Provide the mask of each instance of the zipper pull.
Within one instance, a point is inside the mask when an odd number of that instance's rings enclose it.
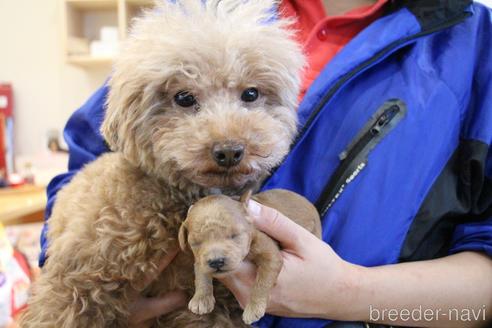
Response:
[[[397,115],[400,110],[399,106],[398,105],[394,105],[384,111],[382,115],[377,119],[376,123],[372,126],[370,130],[372,135],[374,136],[379,134],[383,128],[391,122],[393,118]]]
[[[388,107],[383,110],[381,107],[378,111],[380,114],[372,119],[372,122],[370,123],[356,136],[345,150],[339,154],[340,161],[345,160],[354,147],[364,136],[369,137],[378,137],[386,126],[392,122],[394,118],[398,116],[398,115],[402,110],[400,106],[400,102],[393,100],[389,100],[392,102],[389,104],[385,103],[384,107]]]

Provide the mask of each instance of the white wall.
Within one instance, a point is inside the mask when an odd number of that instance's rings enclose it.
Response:
[[[60,0],[0,0],[0,81],[7,81],[13,84],[15,96],[15,141],[16,153],[20,155],[31,155],[41,152],[46,146],[46,135],[48,130],[55,128],[61,131],[70,114],[81,105],[96,88],[101,85],[109,73],[111,68],[100,68],[88,71],[78,67],[66,64],[62,53],[60,7]]]
[[[492,8],[492,0],[477,0],[477,2],[480,2],[487,5],[487,6]]]

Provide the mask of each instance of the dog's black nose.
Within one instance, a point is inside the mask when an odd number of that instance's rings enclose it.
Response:
[[[213,158],[218,165],[224,167],[232,167],[238,165],[242,159],[244,154],[244,149],[245,149],[244,145],[235,143],[225,142],[227,143],[219,143],[215,144],[212,148],[212,154]]]
[[[222,258],[217,258],[210,260],[208,260],[208,265],[213,269],[217,270],[222,268],[225,264],[225,258],[221,257]]]

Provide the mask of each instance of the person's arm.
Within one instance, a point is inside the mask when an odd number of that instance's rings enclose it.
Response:
[[[360,279],[356,293],[359,299],[359,307],[355,312],[360,320],[381,322],[405,326],[417,325],[423,327],[481,327],[492,317],[492,260],[484,254],[473,252],[464,252],[434,260],[406,263],[369,268],[359,268],[359,272],[355,275]],[[395,309],[390,319],[390,313],[386,312],[385,318],[381,318],[383,309]],[[419,321],[412,319],[412,313]],[[404,318],[402,315],[405,308],[409,313],[405,310]],[[370,312],[367,304],[371,305]]]
[[[276,315],[291,317],[313,317],[344,321],[355,321],[376,322],[393,325],[431,327],[462,327],[483,325],[492,318],[492,259],[485,255],[472,252],[465,252],[436,260],[399,264],[368,268],[351,264],[341,259],[328,245],[276,211],[272,209],[252,202],[252,217],[257,227],[281,243],[284,264],[276,285],[271,293],[267,312]],[[222,280],[242,305],[246,303],[255,276],[255,269],[253,265],[245,262],[240,270]],[[472,321],[467,321],[466,311],[469,311]],[[474,321],[472,310],[479,316]],[[457,310],[459,320],[453,320]],[[419,309],[422,314],[418,319]]]
[[[48,243],[47,236],[47,232],[49,219],[56,197],[57,192],[66,184],[71,180],[74,175],[86,164],[92,161],[103,153],[109,151],[102,136],[99,131],[100,126],[104,116],[104,109],[108,88],[106,85],[95,92],[93,96],[79,109],[73,113],[66,125],[64,132],[64,137],[69,149],[69,161],[68,172],[59,175],[54,178],[48,186],[47,191],[48,202],[45,212],[45,222],[41,236],[41,253],[39,259],[39,266],[42,267],[46,259],[46,251]]]

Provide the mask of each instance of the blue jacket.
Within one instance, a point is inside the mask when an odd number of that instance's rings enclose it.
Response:
[[[323,238],[345,260],[365,266],[373,266],[408,261],[431,259],[462,251],[479,251],[492,256],[492,154],[490,146],[492,142],[492,13],[482,5],[463,0],[413,0],[399,2],[394,8],[355,37],[324,69],[308,91],[299,108],[301,132],[288,157],[265,184],[264,188],[286,188],[304,195],[316,205],[322,214]],[[55,178],[48,187],[49,202],[46,214],[48,219],[58,190],[85,164],[108,150],[98,130],[104,114],[104,101],[108,90],[105,85],[80,109],[73,114],[65,128],[65,137],[70,149],[69,172]],[[260,327],[324,327],[328,321],[313,319],[290,319],[268,316],[260,321]],[[47,242],[43,233],[42,244],[45,251]],[[40,260],[41,266],[45,261],[44,250]]]

